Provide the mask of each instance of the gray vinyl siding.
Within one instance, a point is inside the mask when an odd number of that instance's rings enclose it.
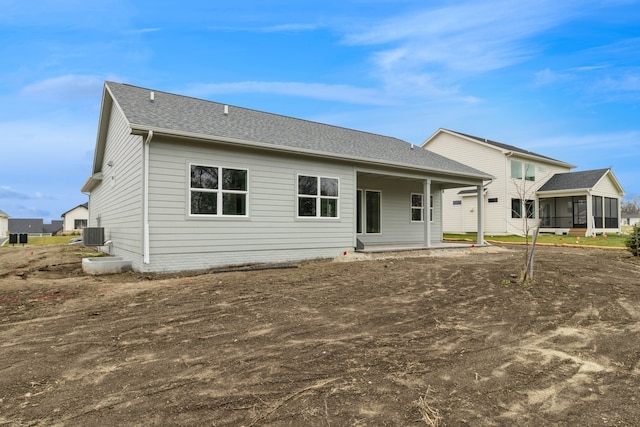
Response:
[[[143,172],[142,161],[143,142],[141,137],[130,135],[130,127],[114,103],[111,113],[111,119],[109,124],[103,166],[103,182],[91,192],[89,203],[89,226],[95,226],[99,225],[105,229],[105,239],[113,242],[112,247],[104,247],[110,254],[124,256],[128,259],[132,260],[134,268],[138,269],[142,268],[142,176]],[[112,166],[107,165],[111,162]]]
[[[220,266],[262,262],[277,262],[337,256],[343,251],[353,249],[354,239],[353,166],[337,162],[333,163],[304,157],[275,155],[266,151],[254,151],[217,144],[178,144],[157,138],[151,141],[149,187],[150,263],[145,269],[149,271],[167,271],[203,269]],[[248,170],[248,217],[194,217],[189,215],[189,164],[207,165]],[[339,218],[297,219],[297,177],[299,173],[340,179]]]
[[[419,244],[424,242],[424,222],[411,222],[411,193],[424,193],[423,180],[368,176],[358,178],[358,189],[381,191],[381,234],[362,233],[357,236],[365,245],[390,244]],[[434,219],[431,223],[431,241],[436,242],[442,241],[441,216],[441,192],[439,186],[432,185],[431,190],[434,207],[433,211]],[[426,198],[424,198],[424,218],[429,219],[429,212]]]

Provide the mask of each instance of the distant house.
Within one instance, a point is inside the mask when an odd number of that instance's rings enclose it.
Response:
[[[10,234],[48,235],[56,235],[62,231],[62,220],[54,220],[49,224],[45,224],[42,218],[36,219],[8,218],[8,229]]]
[[[71,233],[80,231],[87,226],[88,220],[88,202],[77,206],[70,210],[62,214],[63,228],[63,233]]]
[[[105,242],[104,250],[129,260],[136,271],[180,271],[249,263],[278,262],[339,256],[345,251],[385,245],[409,245],[427,248],[442,243],[441,190],[471,186],[479,188],[493,177],[483,172],[429,151],[420,149],[399,139],[107,81],[104,87],[92,172],[81,191],[89,194],[89,227],[103,227]],[[477,214],[481,223],[482,207]]]
[[[622,214],[622,225],[627,226],[632,226],[636,224],[640,224],[640,214]]]
[[[574,165],[510,145],[445,129],[440,129],[423,143],[422,147],[489,173],[496,177],[482,189],[482,203],[485,207],[484,232],[488,234],[522,234],[525,228],[532,229],[540,220],[542,232],[588,235],[605,232],[619,232],[620,202],[623,190],[611,169],[600,169],[591,171],[571,172]],[[476,211],[478,192],[475,188],[463,189],[448,189],[444,191],[443,198],[444,231],[452,233],[477,232]]]
[[[0,210],[0,241],[9,234],[8,231],[8,225],[9,215],[4,212]]]

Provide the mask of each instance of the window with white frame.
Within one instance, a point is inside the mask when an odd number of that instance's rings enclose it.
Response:
[[[190,164],[190,189],[189,200],[190,206],[189,215],[204,216],[247,216],[248,178],[248,171],[244,169],[225,168],[218,166],[210,166]]]
[[[535,165],[532,163],[524,163],[521,161],[511,159],[511,179],[524,179],[528,181],[535,181]]]
[[[298,204],[298,217],[337,218],[339,206],[339,179],[326,177],[305,175],[298,175],[298,188],[297,192]]]
[[[415,193],[411,193],[411,222],[422,222],[424,217],[423,194]]]
[[[511,178],[514,179],[522,179],[523,175],[522,174],[522,162],[517,160],[512,159],[511,162]]]
[[[535,165],[531,163],[526,163],[524,164],[525,172],[525,180],[530,181],[535,181]]]
[[[511,218],[522,218],[523,212],[523,206],[524,208],[524,213],[526,213],[526,217],[530,219],[535,219],[535,200],[524,200],[518,199],[511,199]]]

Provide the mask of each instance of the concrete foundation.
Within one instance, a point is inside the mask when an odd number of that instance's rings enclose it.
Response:
[[[132,270],[132,265],[131,261],[126,261],[121,257],[102,257],[82,258],[82,267],[84,272],[88,274],[95,275],[114,274]]]

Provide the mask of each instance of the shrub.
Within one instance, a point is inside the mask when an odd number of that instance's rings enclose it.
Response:
[[[626,247],[629,249],[634,256],[640,256],[640,224],[635,224],[625,242]]]

